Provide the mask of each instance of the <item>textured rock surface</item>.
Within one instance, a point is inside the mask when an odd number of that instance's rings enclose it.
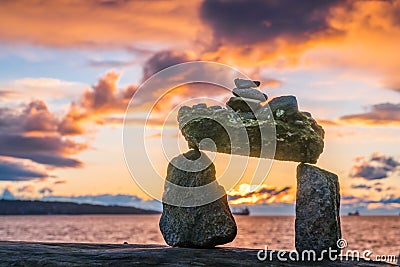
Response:
[[[235,111],[246,112],[252,112],[257,110],[261,107],[260,102],[259,100],[250,99],[246,98],[236,97],[231,97],[226,104],[227,107],[229,107]]]
[[[181,247],[212,247],[231,242],[235,238],[237,231],[236,224],[228,205],[226,193],[223,197],[206,205],[195,207],[179,207],[163,203],[163,212],[159,224],[163,237],[168,245]],[[208,184],[215,181],[215,169],[214,164],[208,158],[207,168],[201,171],[193,172],[185,171],[195,166],[191,166],[199,156],[200,152],[196,151],[191,151],[173,159],[168,167],[167,176],[166,180],[176,185],[188,187],[196,187]],[[178,202],[184,204],[188,197],[195,197],[190,195],[186,196],[181,194],[176,194],[166,186],[164,196],[170,198],[178,198]],[[180,170],[177,166],[182,167]]]
[[[276,251],[273,255],[272,260],[260,261],[257,258],[258,249],[234,248],[203,249],[183,248],[176,248],[158,245],[116,244],[95,244],[73,243],[38,243],[16,242],[0,242],[0,266],[299,266],[309,266],[310,263],[287,261],[278,261]],[[338,267],[361,266],[367,266],[371,267],[378,266],[396,266],[385,263],[361,260],[359,261],[338,261],[334,262],[328,261],[317,262],[318,266]]]
[[[296,114],[298,111],[298,105],[297,100],[295,96],[289,96],[281,96],[273,99],[268,103],[271,109],[271,110],[274,114],[274,116],[288,115],[289,116]]]
[[[337,242],[341,237],[340,219],[339,215],[340,201],[340,197],[338,177],[334,174],[314,166],[306,164],[300,164],[297,168],[297,184],[295,234],[295,243],[297,251],[313,250],[319,253],[323,250],[327,250],[330,248],[340,251],[337,246]]]
[[[233,94],[238,97],[247,98],[257,100],[263,102],[267,100],[268,98],[268,96],[260,91],[252,88],[244,88],[242,89],[238,88],[234,88],[232,91]]]
[[[243,155],[249,155],[253,157],[268,157],[272,154],[260,155],[262,145],[267,150],[271,150],[275,146],[275,142],[271,140],[261,140],[260,129],[265,129],[269,130],[275,128],[273,133],[274,137],[276,129],[276,149],[274,158],[279,160],[312,163],[316,162],[324,147],[324,129],[306,112],[297,112],[292,115],[288,112],[282,109],[277,109],[272,113],[275,121],[270,118],[269,106],[267,105],[259,109],[256,113],[258,120],[252,118],[247,114],[240,112],[235,112],[226,109],[196,108],[192,108],[184,106],[179,110],[178,117],[179,125],[183,135],[188,142],[190,148],[198,148],[202,139],[209,138],[215,142],[217,151],[223,153],[229,153]],[[246,145],[235,140],[243,140],[243,124],[247,133],[250,151],[243,149]],[[201,147],[206,150],[213,150],[213,147]],[[275,104],[275,106],[284,107],[288,105],[279,105]],[[229,139],[228,132],[233,133]],[[287,102],[284,97],[283,102]]]
[[[235,84],[237,88],[241,88],[256,87],[260,86],[260,81],[255,81],[243,79],[237,78],[234,81]]]

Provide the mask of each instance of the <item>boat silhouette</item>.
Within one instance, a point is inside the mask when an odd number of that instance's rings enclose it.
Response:
[[[248,207],[236,207],[232,208],[232,214],[237,215],[250,215],[250,211],[249,211]]]
[[[348,215],[349,216],[360,216],[360,214],[358,210],[356,210],[356,211],[352,213],[353,212],[349,212]]]

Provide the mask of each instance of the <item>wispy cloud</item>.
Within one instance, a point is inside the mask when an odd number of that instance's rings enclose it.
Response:
[[[50,176],[45,169],[38,164],[36,164],[29,160],[24,160],[7,157],[0,156],[0,181],[25,181],[35,179],[42,179],[46,178]]]
[[[340,117],[339,121],[346,123],[355,124],[380,125],[400,125],[400,104],[386,103],[377,104],[372,106],[368,112],[359,114],[353,114]]]
[[[35,187],[34,186],[29,184],[30,185],[26,185],[18,188],[17,191],[19,193],[33,193],[35,191]]]
[[[255,191],[250,191],[250,186],[246,185],[247,184],[242,184],[240,192],[235,191],[229,192],[228,199],[229,203],[233,205],[246,204],[252,204],[275,203],[287,203],[293,201],[293,197],[290,193],[291,187],[287,186],[288,187],[276,187],[268,186],[264,185]]]
[[[32,101],[32,96],[37,95],[46,96],[47,100],[71,99],[79,95],[86,86],[85,84],[78,82],[71,81],[67,81],[59,79],[47,77],[26,77],[20,79],[0,81],[0,99],[5,102],[11,102],[16,101],[23,102]]]
[[[349,212],[353,212],[356,210],[360,211],[363,214],[385,214],[387,215],[392,214],[398,215],[398,211],[400,207],[400,197],[395,195],[391,195],[379,198],[371,200],[365,197],[346,196],[342,196],[341,201],[341,212],[343,215]]]
[[[389,177],[389,175],[399,170],[400,162],[393,158],[394,157],[384,155],[380,153],[374,153],[369,159],[361,158],[356,159],[356,163],[352,168],[350,176],[354,178],[362,178],[366,180],[377,180],[387,178]]]

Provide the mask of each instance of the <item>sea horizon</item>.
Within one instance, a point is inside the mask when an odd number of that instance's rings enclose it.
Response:
[[[159,229],[158,223],[161,215],[138,215],[16,215],[0,216],[0,241],[37,242],[64,243],[129,244],[146,244],[167,245],[164,240]],[[233,215],[238,226],[238,232],[234,241],[226,244],[221,247],[236,247],[258,249],[284,250],[289,251],[295,250],[294,238],[295,234],[295,216],[289,215]],[[370,250],[376,255],[398,255],[400,251],[400,241],[397,237],[400,217],[387,215],[349,216],[345,215],[341,217],[342,229],[342,238],[346,240],[348,245],[346,249],[363,251]]]

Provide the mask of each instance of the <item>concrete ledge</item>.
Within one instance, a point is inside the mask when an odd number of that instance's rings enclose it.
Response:
[[[333,262],[329,261],[318,262],[313,264],[309,262],[284,262],[278,261],[274,253],[272,261],[259,261],[257,258],[258,249],[234,248],[198,249],[180,248],[174,248],[160,245],[114,244],[94,244],[72,243],[41,243],[0,241],[0,266],[147,266],[248,266],[360,266],[396,266],[391,264],[362,260],[358,261],[337,261]]]

